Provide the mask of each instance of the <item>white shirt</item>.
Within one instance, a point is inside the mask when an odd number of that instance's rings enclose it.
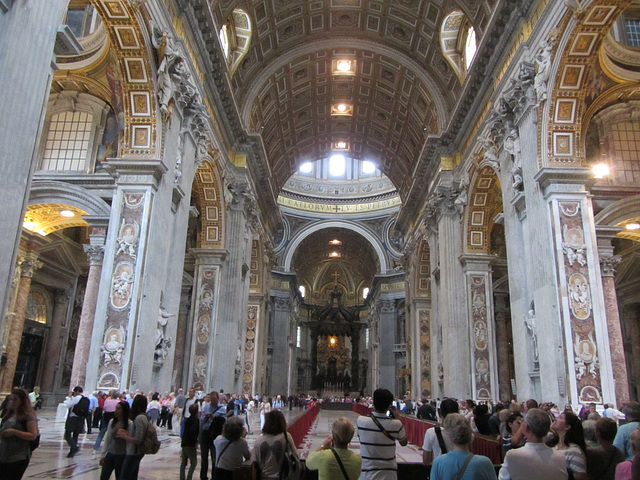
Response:
[[[425,433],[422,449],[428,452],[432,452],[432,460],[433,460],[442,454],[440,446],[436,433],[435,427],[428,429]],[[440,428],[445,445],[448,451],[453,451],[453,444],[450,439],[444,428]]]
[[[504,462],[499,474],[499,480],[566,480],[568,476],[565,459],[562,453],[547,446],[543,443],[528,443],[521,448],[509,450],[506,455]]]

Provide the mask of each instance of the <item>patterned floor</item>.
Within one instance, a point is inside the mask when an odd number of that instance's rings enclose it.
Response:
[[[55,479],[98,480],[100,476],[99,455],[92,455],[92,447],[98,434],[95,428],[93,434],[82,434],[80,438],[81,452],[72,458],[66,458],[69,448],[63,439],[64,423],[56,420],[56,411],[44,409],[38,412],[41,441],[40,447],[35,451],[24,478],[29,479]],[[141,464],[139,480],[167,480],[167,478],[178,478],[180,459],[180,438],[164,429],[159,429],[159,435],[162,445],[158,454],[144,458]],[[316,419],[299,450],[301,458],[306,458],[310,452],[315,451],[329,435],[332,422],[340,416],[346,416],[355,424],[357,414],[347,411],[329,411],[323,410]],[[421,448],[411,445],[397,448],[398,462],[420,462],[422,457]],[[259,433],[259,419],[256,418],[253,435],[246,436],[251,449]],[[289,423],[303,413],[295,409],[284,413]],[[356,435],[350,447],[353,451],[359,452],[359,443]],[[193,478],[199,478],[199,465]],[[176,473],[168,476],[168,472]]]

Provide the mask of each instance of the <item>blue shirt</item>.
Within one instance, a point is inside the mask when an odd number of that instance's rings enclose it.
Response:
[[[463,451],[453,450],[446,454],[438,456],[432,465],[430,477],[431,480],[455,480],[463,467],[468,457],[471,453],[467,451]],[[462,478],[464,480],[496,480],[497,478],[493,465],[487,457],[480,455],[474,455],[467,467]]]
[[[640,422],[636,421],[633,421],[619,427],[614,440],[613,445],[623,451],[626,457],[626,460],[632,460],[634,455],[631,448],[630,437],[631,433],[638,428]]]

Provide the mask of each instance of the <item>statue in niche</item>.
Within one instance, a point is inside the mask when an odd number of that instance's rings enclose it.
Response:
[[[518,129],[516,127],[512,127],[505,139],[504,144],[505,150],[511,154],[512,162],[511,172],[512,178],[512,185],[515,190],[522,190],[523,184],[521,157],[521,149]]]
[[[151,21],[150,25],[152,33],[152,42],[157,51],[158,55],[159,65],[157,73],[158,93],[158,101],[163,120],[167,120],[170,118],[172,105],[171,104],[175,88],[171,77],[171,73],[175,66],[183,61],[182,57],[178,51],[174,48],[167,33],[163,31],[155,22]]]
[[[166,336],[166,329],[170,318],[175,316],[175,314],[169,314],[160,304],[156,330],[155,345],[154,360],[162,364],[168,355],[168,351],[171,345],[171,339]]]
[[[125,348],[124,337],[124,333],[123,329],[110,328],[105,335],[105,342],[101,347],[101,352],[103,356],[105,364],[112,363],[121,364],[122,356]]]
[[[528,312],[524,314],[525,325],[531,336],[532,343],[533,347],[534,361],[539,361],[539,353],[538,346],[537,333],[536,316],[535,311],[532,307]]]

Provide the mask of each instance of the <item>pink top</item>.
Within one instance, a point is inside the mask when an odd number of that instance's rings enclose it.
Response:
[[[633,463],[630,461],[624,461],[617,465],[615,473],[615,480],[632,480],[632,467]]]
[[[103,410],[105,412],[115,412],[115,409],[117,405],[121,401],[118,399],[109,398],[105,400]]]

